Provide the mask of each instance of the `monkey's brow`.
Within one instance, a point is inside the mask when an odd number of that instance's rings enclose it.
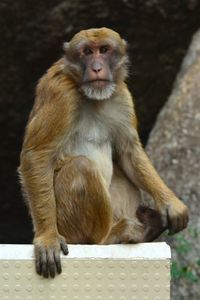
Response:
[[[116,42],[113,40],[109,39],[105,39],[97,41],[98,40],[94,39],[96,40],[88,39],[84,41],[80,41],[76,46],[77,51],[78,50],[84,47],[89,46],[94,43],[94,44],[96,43],[100,46],[105,45],[109,45],[114,48],[118,47],[117,46],[117,42]]]

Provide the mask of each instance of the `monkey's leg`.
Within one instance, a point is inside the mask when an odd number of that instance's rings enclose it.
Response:
[[[55,177],[55,192],[57,212],[57,220],[58,230],[66,239],[67,243],[82,243],[97,244],[101,243],[110,230],[112,225],[113,215],[109,194],[106,189],[104,181],[95,165],[91,160],[84,156],[77,156],[75,157],[71,157],[66,159],[65,163]]]
[[[119,243],[117,242],[128,243],[149,242],[153,240],[159,236],[165,229],[162,224],[161,215],[156,211],[148,207],[141,206],[141,197],[140,192],[128,179],[122,171],[115,166],[112,180],[110,189],[112,206],[113,204],[114,219],[116,222],[106,242],[107,243]]]

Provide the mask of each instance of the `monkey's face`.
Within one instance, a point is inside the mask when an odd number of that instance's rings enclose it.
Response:
[[[102,100],[110,98],[113,94],[119,81],[124,79],[126,71],[126,67],[125,66],[127,59],[125,52],[126,44],[115,31],[105,28],[101,28],[99,29],[92,29],[81,32],[74,36],[70,43],[65,43],[64,47],[66,54],[66,62],[65,71],[75,79],[81,90],[87,98],[97,100]]]
[[[85,95],[87,97],[91,99],[100,100],[110,98],[115,90],[114,71],[114,64],[115,50],[113,46],[109,43],[105,41],[104,43],[92,42],[88,42],[81,46],[79,51],[80,63],[82,67],[83,73],[83,77],[81,87],[81,89]]]

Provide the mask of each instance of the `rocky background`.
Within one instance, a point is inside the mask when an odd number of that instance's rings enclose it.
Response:
[[[159,173],[177,195],[186,203],[190,210],[190,223],[188,228],[174,237],[168,237],[168,241],[173,250],[173,255],[172,274],[174,279],[172,292],[174,300],[191,299],[200,299],[200,202],[200,29],[194,36],[191,45],[182,65],[180,72],[177,77],[172,93],[157,119],[156,124],[150,135],[146,149]],[[161,239],[166,240],[166,235]]]
[[[189,229],[182,234],[171,238],[173,245],[175,258],[172,268],[176,290],[173,288],[173,298],[177,300],[181,299],[200,299],[199,284],[199,251],[198,247],[199,239],[198,234],[199,228],[198,213],[200,192],[199,191],[199,134],[199,102],[198,96],[199,90],[199,38],[197,37],[189,56],[184,62],[171,97],[167,100],[173,88],[173,84],[189,45],[193,34],[200,26],[200,0],[176,0],[172,1],[164,0],[97,0],[91,1],[72,0],[45,0],[41,1],[21,0],[14,1],[8,0],[1,0],[0,5],[0,127],[1,140],[0,159],[1,167],[0,178],[1,200],[0,221],[0,243],[30,243],[32,239],[32,226],[22,199],[16,171],[19,161],[19,155],[25,126],[34,98],[34,88],[39,78],[52,63],[62,55],[62,45],[64,41],[68,40],[78,31],[84,28],[105,26],[110,27],[119,32],[129,43],[129,52],[131,65],[128,85],[135,98],[137,113],[140,124],[140,136],[145,144],[159,112],[166,102],[166,106],[159,117],[148,143],[147,150],[164,179],[189,206],[191,210],[191,224]]]

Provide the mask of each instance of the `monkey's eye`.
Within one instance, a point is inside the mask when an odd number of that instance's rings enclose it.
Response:
[[[87,47],[83,50],[83,51],[86,56],[93,54],[93,52],[91,48]]]
[[[109,46],[105,45],[103,46],[101,46],[100,49],[100,53],[103,54],[107,53],[109,49]]]

